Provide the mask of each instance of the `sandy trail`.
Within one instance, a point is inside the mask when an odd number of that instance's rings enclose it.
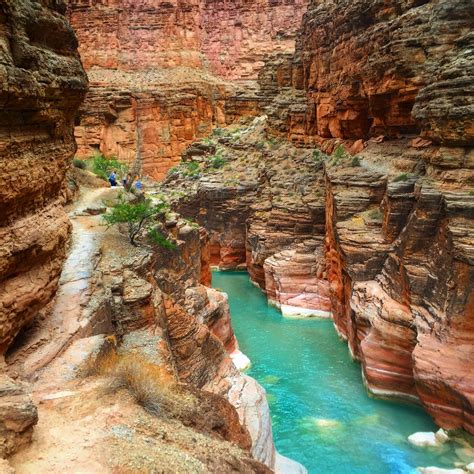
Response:
[[[71,245],[61,275],[58,290],[48,317],[38,321],[27,333],[20,347],[10,355],[10,364],[14,365],[26,376],[30,376],[47,365],[56,357],[75,339],[89,335],[90,331],[90,321],[85,310],[91,294],[91,278],[99,261],[101,243],[107,231],[106,227],[101,223],[101,216],[89,214],[105,210],[104,202],[113,199],[121,188],[103,188],[83,188],[80,197],[70,209],[69,214],[72,224]]]

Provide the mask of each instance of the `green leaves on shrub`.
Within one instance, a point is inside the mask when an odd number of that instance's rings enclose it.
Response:
[[[82,160],[78,158],[74,158],[73,161],[73,166],[79,169],[83,169],[82,170],[86,169],[87,165],[86,161]]]
[[[156,244],[163,248],[168,249],[175,249],[177,245],[168,239],[156,229],[154,228],[153,228],[148,230],[148,236],[151,241]]]
[[[220,168],[226,164],[226,160],[219,154],[216,154],[210,158],[210,164],[212,168],[216,169]]]
[[[196,177],[199,175],[200,171],[200,167],[198,162],[194,161],[190,161],[186,163],[185,168],[186,168],[183,174],[186,176],[192,177]]]
[[[114,158],[106,158],[101,154],[96,154],[90,159],[91,165],[91,169],[93,173],[107,181],[108,177],[113,170],[120,174],[126,174],[128,170],[128,167],[125,163],[121,162]]]
[[[403,173],[393,179],[393,182],[404,182],[408,180],[408,175],[405,173]]]
[[[358,156],[354,156],[352,159],[351,164],[352,167],[360,167],[361,165],[360,158]]]
[[[128,228],[128,235],[130,243],[136,247],[136,238],[141,231],[148,226],[153,219],[159,214],[163,212],[169,207],[164,202],[158,205],[154,204],[149,199],[136,203],[130,203],[125,200],[123,196],[120,196],[116,204],[112,206],[108,213],[102,217],[108,227],[119,224],[127,224]]]

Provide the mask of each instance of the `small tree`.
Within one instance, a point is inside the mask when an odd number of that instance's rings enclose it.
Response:
[[[118,224],[127,224],[129,240],[132,245],[137,246],[135,239],[141,231],[147,227],[156,215],[166,210],[168,206],[164,203],[156,205],[152,203],[152,201],[148,199],[138,203],[133,204],[128,202],[121,196],[116,204],[112,206],[109,212],[103,216],[103,218],[108,227]]]

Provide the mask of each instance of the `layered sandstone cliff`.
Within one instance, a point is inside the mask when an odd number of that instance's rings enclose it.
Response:
[[[369,2],[340,0],[336,2],[311,1],[298,36],[296,54],[275,54],[261,71],[259,99],[268,117],[265,123],[265,138],[249,135],[245,145],[233,134],[218,140],[217,151],[229,161],[224,170],[208,177],[205,158],[190,157],[201,163],[198,184],[185,184],[178,208],[201,222],[211,233],[213,263],[227,269],[244,264],[243,249],[251,277],[265,289],[270,299],[283,306],[291,301],[308,308],[328,309],[328,296],[337,331],[348,340],[352,355],[361,361],[366,384],[373,393],[420,401],[438,424],[449,428],[462,427],[472,432],[474,381],[471,374],[474,357],[473,324],[473,195],[473,102],[472,18],[469,1]],[[307,168],[299,158],[305,149],[298,150],[287,165],[271,147],[272,137],[302,146],[315,145],[320,149],[307,157],[313,168]],[[325,234],[326,265],[317,270],[323,248],[321,242],[313,255],[300,250]],[[322,202],[304,194],[305,180],[326,196]],[[295,181],[285,179],[286,167],[294,170]],[[250,156],[259,149],[260,155],[255,163]],[[211,161],[217,150],[206,153]]]
[[[87,80],[77,53],[77,40],[65,17],[65,2],[38,2],[21,1],[4,1],[0,6],[1,110],[0,114],[2,169],[0,180],[0,354],[4,353],[22,327],[34,318],[40,309],[50,301],[56,290],[71,226],[63,209],[66,189],[65,176],[75,150],[73,131],[75,115],[86,91]]]
[[[141,159],[144,173],[161,180],[170,168],[179,162],[180,155],[191,142],[210,133],[213,128],[256,113],[260,105],[258,98],[247,89],[222,79],[254,80],[267,55],[276,51],[288,52],[293,49],[295,33],[307,4],[307,0],[296,0],[281,2],[235,2],[217,1],[165,2],[120,0],[96,3],[88,0],[69,0],[69,18],[79,38],[80,52],[91,83],[90,91],[82,110],[82,122],[76,129],[79,156],[88,157],[99,151],[108,156],[116,155],[122,161],[133,161],[138,154]]]
[[[352,354],[362,362],[365,379],[370,390],[378,394],[417,398],[440,425],[450,428],[461,427],[473,432],[474,381],[470,373],[474,359],[473,252],[473,132],[474,114],[471,89],[474,77],[471,1],[380,2],[342,1],[332,3],[313,1],[305,15],[293,64],[301,64],[306,98],[298,102],[304,113],[296,124],[289,119],[277,121],[275,128],[291,137],[298,133],[306,143],[317,143],[330,152],[338,142],[345,143],[347,151],[360,152],[357,162],[345,156],[326,160],[326,246],[333,315],[339,332],[348,339]],[[272,110],[277,110],[283,94],[298,95],[298,81],[272,89],[276,98]]]

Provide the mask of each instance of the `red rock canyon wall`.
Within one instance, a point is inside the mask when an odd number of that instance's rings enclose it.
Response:
[[[237,92],[235,86],[222,79],[255,79],[265,57],[275,51],[291,51],[294,46],[294,36],[307,4],[307,0],[288,0],[284,2],[262,1],[257,2],[197,1],[184,2],[175,0],[168,2],[117,0],[98,2],[91,0],[69,0],[70,20],[79,37],[80,52],[91,81],[91,88],[83,108],[81,125],[76,128],[79,156],[86,157],[99,150],[106,156],[114,155],[124,161],[133,161],[139,148],[142,158],[144,172],[158,179],[163,178],[168,170],[179,161],[180,155],[195,138],[205,136],[215,127],[248,115],[256,115],[259,104],[253,97]]]
[[[279,68],[291,72],[282,84],[277,75],[261,72],[274,96],[269,115],[273,118],[286,97],[298,97],[299,121],[289,114],[273,122],[271,129],[292,139],[297,135],[305,143],[317,143],[330,151],[338,141],[345,143],[348,149],[357,144],[361,166],[352,166],[334,159],[326,162],[326,246],[333,315],[337,329],[348,341],[352,352],[362,363],[365,380],[370,390],[377,394],[417,398],[440,425],[450,428],[462,427],[474,433],[474,381],[471,372],[474,359],[474,252],[473,229],[474,143],[472,86],[474,81],[472,2],[466,1],[410,1],[396,2],[340,0],[332,3],[314,0],[305,15],[295,57],[280,63]],[[301,86],[307,92],[301,98]],[[298,80],[303,70],[303,84]]]
[[[76,112],[86,92],[87,80],[77,53],[77,40],[65,17],[66,4],[61,2],[15,0],[0,2],[0,72],[1,76],[0,97],[1,106],[0,119],[0,150],[2,157],[2,170],[0,178],[0,355],[4,353],[16,335],[52,298],[56,290],[69,236],[70,223],[63,209],[66,190],[65,176],[75,149],[73,128]]]

